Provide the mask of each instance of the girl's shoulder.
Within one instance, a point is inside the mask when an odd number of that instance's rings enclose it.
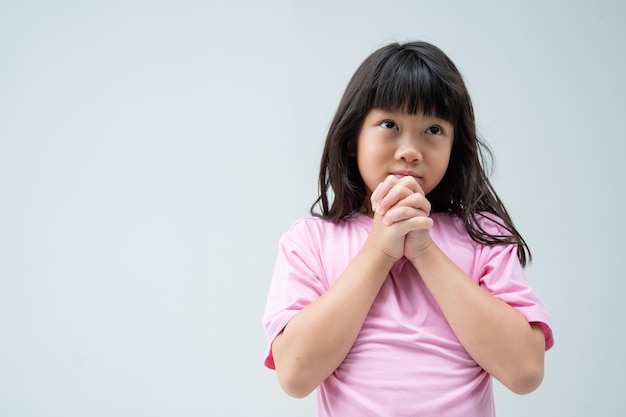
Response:
[[[512,234],[507,226],[505,221],[495,214],[488,212],[478,212],[474,217],[478,226],[482,230],[487,234],[493,236],[511,236]]]
[[[434,225],[431,231],[431,235],[435,240],[448,242],[452,242],[456,245],[465,246],[474,250],[484,250],[484,244],[478,242],[472,238],[467,228],[466,222],[460,217],[446,213],[436,213],[431,215],[434,221]],[[470,224],[473,230],[485,236],[498,237],[510,237],[511,233],[505,226],[504,221],[494,214],[486,212],[481,212],[473,216],[473,220]]]
[[[328,268],[339,265],[345,266],[346,262],[358,253],[368,236],[371,229],[372,219],[362,215],[349,217],[335,222],[317,217],[304,217],[297,220],[282,237],[280,244],[282,252],[289,252],[290,256],[305,259],[308,265],[318,265],[313,269],[329,272]]]
[[[289,229],[289,232],[294,231],[319,230],[330,231],[342,231],[353,228],[370,228],[372,224],[372,219],[367,216],[360,214],[354,214],[339,220],[334,221],[322,218],[323,217],[309,216],[301,217],[293,223]]]
[[[499,235],[509,235],[511,234],[507,229],[503,220],[498,216],[489,212],[479,212],[474,214],[472,223],[480,229],[490,234]],[[430,216],[444,227],[453,229],[460,233],[466,233],[465,224],[463,219],[455,215],[451,215],[447,213],[435,213]]]
[[[372,226],[372,219],[364,215],[359,214],[355,214],[348,217],[335,221],[324,219],[320,217],[310,216],[303,217],[295,221],[284,235],[284,238],[295,239],[301,241],[313,241],[317,242],[324,241],[340,241],[346,237],[367,235]]]

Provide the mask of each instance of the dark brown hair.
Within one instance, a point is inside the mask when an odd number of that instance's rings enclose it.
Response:
[[[330,126],[322,156],[319,177],[319,195],[311,208],[312,215],[333,221],[338,221],[357,212],[369,213],[368,191],[360,175],[355,155],[357,139],[366,114],[373,108],[392,111],[404,111],[414,115],[419,111],[445,119],[454,126],[454,140],[448,168],[442,180],[427,196],[432,206],[431,212],[446,212],[461,219],[466,230],[474,241],[487,245],[504,244],[518,244],[518,259],[524,265],[531,260],[531,253],[526,243],[515,227],[505,207],[493,188],[484,169],[484,164],[492,159],[491,151],[477,135],[473,108],[469,94],[461,75],[452,61],[437,46],[424,42],[411,42],[403,44],[394,43],[377,50],[362,63],[349,82]],[[478,217],[486,217],[506,230],[506,234],[492,235],[482,228]]]

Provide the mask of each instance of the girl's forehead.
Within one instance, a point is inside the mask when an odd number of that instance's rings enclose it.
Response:
[[[419,116],[425,120],[429,121],[433,121],[451,123],[450,121],[444,118],[439,116],[433,112],[427,112],[422,109],[418,109],[418,111],[413,113],[409,112],[406,108],[404,109],[392,109],[372,108],[366,115],[367,118],[379,118],[383,117],[398,118],[405,118],[410,117]]]
[[[435,115],[440,118],[447,120],[453,120],[457,111],[459,97],[448,89],[440,86],[430,86],[426,87],[417,85],[412,85],[410,89],[406,87],[397,89],[391,88],[375,88],[369,100],[370,108],[378,108],[393,111],[404,112],[410,114],[415,114],[420,113],[428,115]]]
[[[443,120],[452,123],[452,119],[451,115],[438,113],[436,107],[433,102],[430,107],[426,107],[422,104],[412,109],[407,102],[401,106],[374,106],[368,111],[367,115],[370,115],[374,112],[384,112],[399,116],[407,116],[420,115],[429,118]]]

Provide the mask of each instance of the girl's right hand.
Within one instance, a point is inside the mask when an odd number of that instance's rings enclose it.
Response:
[[[428,216],[430,212],[430,204],[424,195],[423,191],[415,178],[409,176],[401,177],[390,175],[372,193],[371,202],[374,213],[374,222],[367,243],[374,245],[376,249],[395,261],[401,258],[405,251],[405,240],[408,233],[412,231],[425,230],[432,228],[432,220]]]

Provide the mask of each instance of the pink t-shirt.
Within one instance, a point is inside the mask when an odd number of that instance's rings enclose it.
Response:
[[[459,343],[436,302],[410,262],[403,257],[392,268],[375,301],[351,350],[340,366],[317,388],[318,416],[378,416],[436,416],[489,417],[495,415],[491,376],[478,366]],[[267,302],[264,324],[269,344],[265,361],[267,367],[275,369],[270,344],[294,315],[317,298],[330,287],[360,250],[372,227],[372,218],[356,215],[337,224],[317,218],[304,218],[295,223],[282,238]],[[485,246],[472,241],[459,220],[444,214],[433,214],[434,225],[430,233],[433,240],[454,262],[485,290],[514,307],[530,322],[540,322],[544,330],[547,350],[553,343],[547,310],[525,279],[513,245]],[[492,221],[482,220],[483,227],[494,235],[503,233]]]

